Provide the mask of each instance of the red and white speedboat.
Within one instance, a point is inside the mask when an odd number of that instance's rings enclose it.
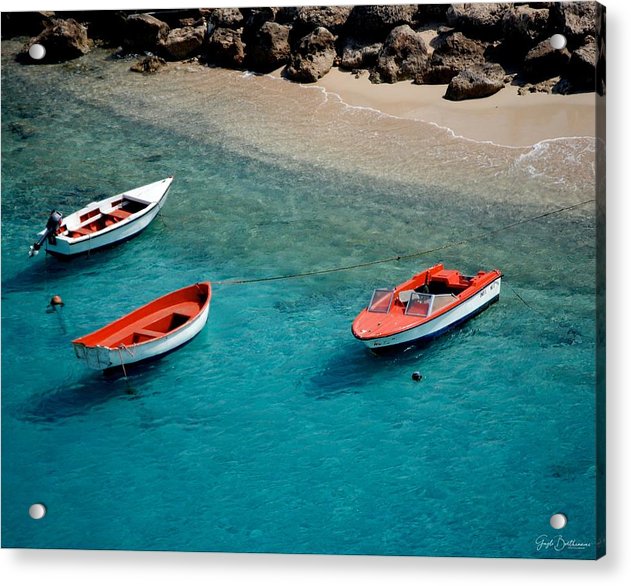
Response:
[[[100,329],[72,341],[76,356],[92,368],[102,370],[138,362],[159,356],[173,350],[189,341],[201,331],[207,321],[211,296],[211,283],[201,282],[172,292],[153,301],[116,320]]]
[[[373,350],[408,346],[437,336],[477,314],[499,299],[502,273],[497,269],[488,272],[480,271],[474,276],[465,276],[456,270],[446,270],[442,264],[437,264],[394,288],[383,288],[374,290],[370,303],[355,319],[352,326],[352,334]]]
[[[69,257],[90,252],[103,247],[108,247],[132,238],[146,228],[156,216],[166,201],[167,195],[174,177],[170,176],[166,179],[133,189],[97,202],[90,203],[85,207],[65,217],[58,211],[51,212],[46,228],[38,234],[39,238],[30,248],[29,256],[35,256],[43,245],[47,253],[60,257]]]

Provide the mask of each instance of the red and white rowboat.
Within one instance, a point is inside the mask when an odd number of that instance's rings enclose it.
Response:
[[[499,299],[502,276],[500,270],[480,271],[474,276],[465,276],[456,270],[446,270],[442,264],[437,264],[394,288],[374,290],[370,304],[355,319],[352,326],[353,335],[375,351],[397,347],[405,347],[417,342],[435,337],[479,313]]]
[[[46,228],[38,234],[39,240],[30,247],[29,256],[35,256],[43,244],[46,252],[55,256],[68,257],[90,252],[99,248],[111,246],[131,238],[146,228],[157,215],[165,202],[174,177],[170,177],[90,204],[85,207],[63,218],[60,213],[53,210]]]
[[[151,302],[122,317],[100,329],[72,341],[76,356],[87,364],[91,368],[102,370],[134,363],[159,356],[175,349],[189,341],[201,331],[207,321],[211,296],[211,283],[202,282],[174,291]]]

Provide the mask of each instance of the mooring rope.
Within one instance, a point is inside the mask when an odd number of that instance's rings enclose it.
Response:
[[[449,242],[433,248],[355,264],[290,274],[244,279],[232,279],[213,281],[212,285],[221,285],[226,286],[243,285],[264,282],[294,279],[352,270],[379,264],[411,259],[465,244],[488,237],[524,224],[571,210],[595,201],[595,198],[578,203],[542,213],[538,215],[522,219],[468,238],[453,242]]]

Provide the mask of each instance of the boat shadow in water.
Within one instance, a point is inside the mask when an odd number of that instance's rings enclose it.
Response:
[[[325,362],[322,368],[314,375],[304,380],[302,386],[306,395],[311,398],[318,400],[324,400],[333,399],[341,396],[364,393],[374,380],[389,376],[393,369],[405,368],[407,364],[418,362],[418,352],[413,356],[407,352],[393,352],[386,354],[375,354],[358,344],[348,344],[346,350],[336,354]]]
[[[307,396],[319,400],[333,399],[343,395],[364,393],[374,380],[389,378],[400,381],[402,376],[407,380],[416,371],[423,373],[427,366],[434,363],[446,353],[457,351],[458,346],[478,334],[478,330],[467,323],[457,326],[439,337],[414,343],[403,347],[387,348],[375,353],[361,344],[348,344],[344,351],[338,353],[326,362],[323,368],[315,375],[304,381],[302,385]]]
[[[70,418],[82,416],[112,400],[123,398],[134,398],[136,393],[130,392],[129,380],[114,381],[98,372],[82,377],[79,381],[71,381],[43,391],[38,395],[30,398],[22,410],[20,419],[31,422],[40,423],[55,423]]]
[[[42,251],[39,256],[45,255],[44,259],[32,259],[26,267],[7,277],[2,280],[2,289],[3,295],[11,293],[34,292],[43,290],[48,291],[55,283],[59,283],[69,278],[75,280],[102,271],[104,265],[109,262],[118,263],[122,254],[130,254],[125,251],[125,247],[133,244],[128,241],[109,247],[105,247],[92,252],[67,258],[47,255]]]
[[[159,374],[159,362],[163,356],[126,366],[124,371],[120,366],[102,371],[85,370],[78,380],[74,378],[56,386],[42,391],[36,396],[31,397],[21,411],[19,418],[26,421],[42,423],[54,423],[73,417],[79,417],[114,400],[138,400],[149,394],[156,394],[155,386],[151,384]]]
[[[47,291],[51,288],[51,284],[62,280],[67,277],[73,276],[76,272],[70,265],[70,263],[60,263],[51,258],[45,262],[37,262],[37,264],[18,271],[2,280],[2,289],[3,297],[8,294],[13,293],[35,292],[40,291]]]

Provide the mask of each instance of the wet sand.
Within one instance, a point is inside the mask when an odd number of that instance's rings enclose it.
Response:
[[[516,86],[508,86],[493,96],[481,99],[456,102],[443,99],[447,85],[422,86],[414,85],[410,82],[400,82],[396,84],[371,84],[366,73],[357,78],[354,74],[333,69],[316,84],[324,88],[328,93],[337,95],[345,104],[370,108],[401,118],[425,121],[450,130],[457,136],[478,141],[486,141],[509,146],[530,146],[545,140],[564,137],[593,137],[595,133],[595,93],[567,95],[535,94],[518,95]]]

